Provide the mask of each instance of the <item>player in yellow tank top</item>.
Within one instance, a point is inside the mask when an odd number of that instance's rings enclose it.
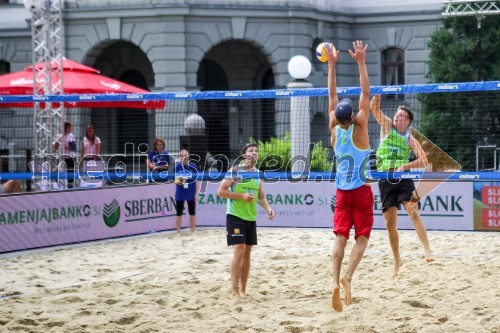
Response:
[[[381,143],[377,153],[377,164],[379,171],[393,170],[399,172],[408,171],[414,168],[426,167],[428,163],[426,155],[419,142],[409,133],[409,127],[413,119],[413,114],[407,106],[399,106],[393,119],[386,116],[382,111],[380,103],[381,99],[380,95],[375,95],[371,102],[371,110],[380,127],[380,135]],[[393,277],[397,276],[403,263],[399,251],[399,238],[397,226],[398,209],[400,204],[404,206],[419,238],[424,248],[424,255],[427,262],[433,262],[435,257],[431,250],[426,228],[419,213],[417,204],[420,199],[416,191],[413,180],[409,179],[387,180],[381,179],[378,184],[382,201],[382,209],[394,258],[394,266]],[[409,155],[410,149],[418,159],[409,162]],[[391,150],[396,151],[392,156]]]
[[[265,195],[263,182],[258,179],[253,179],[239,180],[231,178],[222,181],[218,191],[218,196],[227,199],[228,203],[226,219],[227,243],[233,247],[233,257],[230,265],[231,277],[231,287],[233,300],[246,296],[246,290],[250,267],[250,263],[252,246],[257,244],[256,224],[257,210],[257,204],[267,211],[269,219],[272,220],[275,214],[272,208],[270,207]],[[233,169],[232,172],[242,171],[249,172],[253,172],[257,170],[255,167],[258,157],[258,147],[256,143],[249,143],[243,148],[242,153],[244,160],[243,164]]]

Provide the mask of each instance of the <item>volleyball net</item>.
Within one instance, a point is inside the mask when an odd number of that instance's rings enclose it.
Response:
[[[41,178],[55,180],[101,179],[110,185],[173,180],[176,176],[174,166],[179,160],[179,151],[184,148],[189,150],[190,158],[198,167],[197,179],[218,181],[226,177],[256,177],[271,180],[335,180],[336,165],[328,125],[328,92],[326,88],[249,91],[172,92],[144,94],[31,96],[0,95],[0,180],[36,180]],[[411,124],[411,133],[418,142],[428,161],[425,165],[416,165],[407,172],[377,172],[377,150],[380,143],[381,127],[371,114],[368,128],[372,153],[367,163],[375,178],[442,179],[500,181],[498,153],[500,149],[500,81],[371,87],[371,96],[381,94],[381,109],[386,116],[392,119],[400,105],[408,107],[415,116]],[[57,166],[47,165],[47,156],[33,155],[34,129],[34,108],[36,104],[46,106],[64,106],[64,119],[73,125],[73,133],[76,143],[74,170],[69,172],[63,156],[54,150]],[[255,142],[259,144],[258,173],[225,174],[242,161],[241,149],[247,142]],[[146,161],[156,139],[164,140],[170,163],[168,170],[151,170],[146,167]],[[92,125],[101,142],[100,153],[89,162],[87,154],[82,154],[87,125]],[[342,87],[338,89],[339,98],[350,98],[357,113],[360,87]],[[417,158],[410,151],[410,161]],[[54,137],[51,142],[55,143],[58,139]]]

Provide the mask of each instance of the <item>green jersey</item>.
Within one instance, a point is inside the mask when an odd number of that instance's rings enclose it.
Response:
[[[235,193],[246,193],[254,195],[252,202],[247,202],[243,200],[239,200],[227,199],[227,208],[226,213],[236,216],[243,220],[248,221],[256,221],[257,217],[257,208],[258,194],[260,186],[260,179],[242,179],[228,189]],[[257,168],[253,170],[258,171]]]
[[[408,143],[410,136],[409,129],[403,134],[398,133],[393,127],[386,138],[382,140],[376,153],[377,157],[377,167],[378,171],[390,171],[388,170],[396,169],[402,165],[408,163],[410,155],[410,148]]]

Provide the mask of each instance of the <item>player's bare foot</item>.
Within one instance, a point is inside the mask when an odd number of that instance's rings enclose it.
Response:
[[[434,255],[431,250],[427,250],[426,252],[425,250],[425,260],[429,263],[435,261],[436,259]]]
[[[248,296],[246,290],[241,288],[240,287],[240,291],[239,291],[241,298],[246,298]]]
[[[392,276],[393,278],[397,277],[399,273],[399,269],[403,266],[403,261],[400,259],[395,261],[395,266],[394,271]]]
[[[332,306],[335,311],[340,312],[342,311],[342,307],[340,293],[340,287],[339,285],[335,285],[333,289],[332,298]]]
[[[350,281],[345,278],[346,277],[341,277],[340,279],[340,283],[341,283],[345,290],[345,304],[350,306],[352,298],[351,293],[351,286]]]
[[[237,292],[233,291],[231,296],[232,298],[232,300],[239,300],[241,298],[240,293],[236,291]]]

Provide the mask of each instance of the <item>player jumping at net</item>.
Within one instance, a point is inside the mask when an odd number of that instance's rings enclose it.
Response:
[[[380,95],[375,95],[371,102],[371,109],[374,116],[381,127],[380,134],[380,145],[376,152],[377,158],[377,171],[392,171],[401,172],[416,168],[426,167],[428,163],[426,155],[418,141],[410,134],[409,127],[413,119],[413,114],[407,106],[399,106],[393,120],[386,116],[382,111],[380,105]],[[415,230],[423,245],[425,258],[429,262],[436,260],[431,250],[425,226],[418,211],[418,203],[420,199],[416,191],[413,180],[409,179],[383,179],[378,182],[382,204],[382,210],[388,231],[390,243],[394,258],[394,268],[393,277],[397,277],[400,268],[403,264],[399,251],[399,237],[397,227],[397,219],[398,207],[403,204],[414,226]],[[418,158],[410,162],[410,151]]]
[[[268,218],[272,220],[275,214],[268,202],[265,195],[263,182],[259,179],[224,179],[221,183],[218,192],[218,196],[227,199],[226,231],[227,235],[227,245],[233,247],[233,257],[230,265],[232,297],[234,299],[238,299],[246,296],[246,287],[250,269],[251,251],[253,245],[257,245],[257,232],[256,228],[257,208],[258,203],[268,214]],[[258,157],[258,147],[256,143],[248,143],[242,150],[243,162],[231,171],[257,172],[258,170],[255,168]]]
[[[326,53],[328,60],[329,116],[329,127],[331,134],[331,144],[334,149],[337,166],[336,179],[336,203],[333,222],[334,226],[333,231],[336,235],[332,256],[333,260],[333,282],[332,305],[333,309],[338,312],[342,311],[342,305],[340,293],[340,283],[344,288],[346,305],[351,304],[351,284],[354,272],[361,260],[367,247],[374,220],[373,215],[373,196],[371,188],[367,181],[368,172],[367,167],[370,152],[368,128],[370,101],[370,85],[365,61],[367,45],[364,46],[362,41],[353,42],[354,52],[349,50],[350,55],[358,64],[361,89],[359,104],[359,112],[355,118],[350,100],[338,101],[335,66],[339,57],[339,52],[333,53],[330,47],[326,46]],[[355,230],[354,236],[356,243],[351,251],[347,268],[344,275],[340,277],[342,262],[350,231],[353,225]]]

